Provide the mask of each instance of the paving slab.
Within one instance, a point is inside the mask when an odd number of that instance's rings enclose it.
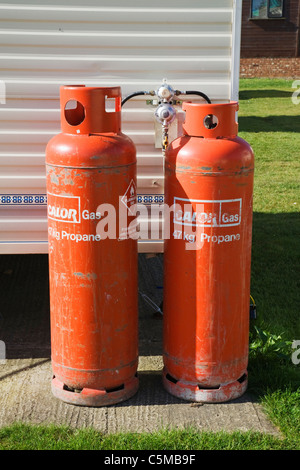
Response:
[[[140,355],[138,373],[140,383],[138,392],[133,398],[119,404],[100,408],[80,407],[65,403],[53,396],[51,390],[50,328],[47,255],[0,255],[0,279],[2,287],[0,295],[0,340],[4,342],[6,349],[6,359],[0,362],[0,427],[17,422],[36,424],[62,424],[77,428],[92,427],[104,433],[130,432],[152,432],[166,427],[180,429],[192,426],[200,431],[246,431],[250,430],[279,435],[278,431],[267,418],[261,406],[247,393],[235,401],[219,404],[200,404],[187,402],[172,396],[165,391],[162,384],[162,316],[146,299],[150,298],[158,307],[162,300],[162,280],[163,256],[149,258],[144,255],[139,255],[139,341]]]

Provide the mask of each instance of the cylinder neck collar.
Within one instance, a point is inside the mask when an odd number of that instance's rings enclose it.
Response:
[[[78,135],[83,134],[119,133],[121,130],[121,91],[120,87],[87,87],[84,85],[72,85],[70,86],[61,86],[60,91],[61,119],[61,128],[63,133],[69,133]]]
[[[236,113],[239,108],[238,102],[233,101],[229,103],[213,104],[202,104],[186,102],[183,103],[182,108],[186,113],[185,120],[183,124],[183,130],[185,135],[209,138],[236,137],[238,130],[238,124],[236,121]]]

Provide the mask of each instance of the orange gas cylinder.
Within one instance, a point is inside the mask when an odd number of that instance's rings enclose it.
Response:
[[[206,402],[224,402],[242,395],[247,387],[251,254],[254,157],[251,147],[242,139],[237,136],[237,125],[235,116],[239,103],[232,102],[227,104],[182,104],[186,114],[184,126],[184,135],[171,143],[166,152],[165,173],[165,190],[166,204],[173,209],[165,223],[170,222],[170,238],[165,240],[164,261],[164,322],[163,357],[164,361],[163,382],[168,392],[186,400]]]
[[[138,380],[136,375],[138,359],[137,241],[128,236],[127,226],[123,227],[119,236],[119,211],[125,208],[128,225],[134,218],[127,209],[136,202],[136,153],[134,143],[121,132],[121,92],[119,87],[99,88],[80,86],[61,86],[61,133],[49,141],[46,152],[50,292],[51,354],[53,375],[52,390],[54,395],[64,401],[78,405],[95,406],[109,405],[130,398],[138,389]]]

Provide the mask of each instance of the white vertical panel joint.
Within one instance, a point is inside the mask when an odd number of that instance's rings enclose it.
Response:
[[[230,97],[231,95],[231,100],[238,101],[239,95],[239,77],[240,59],[241,37],[242,13],[242,0],[233,0],[233,10],[232,33],[232,57],[231,64],[232,69],[231,72],[231,90]]]

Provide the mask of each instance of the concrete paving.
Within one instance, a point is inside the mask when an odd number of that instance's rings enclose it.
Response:
[[[53,396],[50,389],[51,377],[48,277],[47,255],[0,255],[0,278],[1,284],[0,303],[0,341],[4,342],[6,349],[6,359],[0,362],[0,427],[17,422],[37,424],[63,424],[72,427],[92,427],[104,433],[127,432],[153,432],[163,427],[174,428],[182,428],[192,426],[200,430],[219,431],[251,430],[279,435],[278,431],[266,417],[260,405],[247,393],[243,397],[231,402],[220,404],[198,404],[183,401],[172,396],[163,389],[161,377],[162,363],[162,315],[153,308],[142,294],[146,295],[159,306],[162,300],[162,278],[163,260],[162,256],[148,258],[144,255],[139,255],[139,300],[140,334],[139,345],[140,349],[139,372],[140,386],[137,394],[125,402],[116,405],[99,408],[80,407],[64,403]]]

